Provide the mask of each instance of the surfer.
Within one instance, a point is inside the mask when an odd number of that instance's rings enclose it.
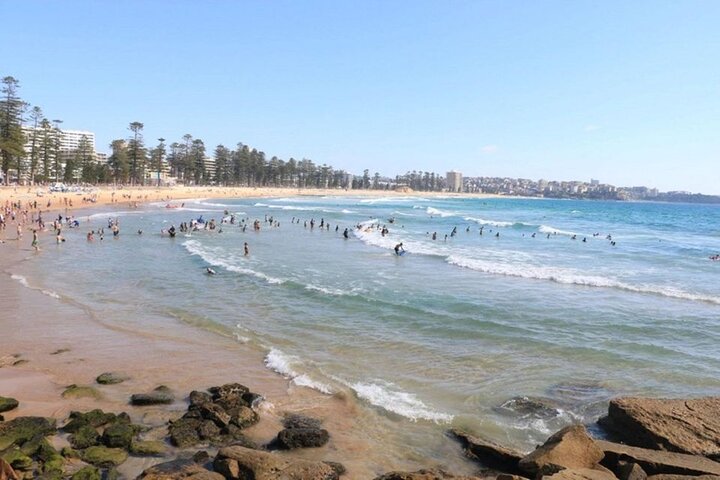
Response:
[[[405,251],[403,247],[403,243],[401,241],[399,244],[395,245],[394,250],[396,255],[400,256],[401,255],[404,253],[405,253]]]
[[[209,275],[215,275],[216,273],[216,271],[210,267],[207,267],[206,269],[206,273]]]

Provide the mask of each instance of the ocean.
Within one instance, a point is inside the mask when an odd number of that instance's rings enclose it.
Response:
[[[380,421],[367,434],[392,449],[412,449],[413,455],[433,457],[436,444],[421,438],[441,438],[445,430],[456,426],[520,450],[529,450],[560,427],[575,422],[592,422],[606,410],[608,399],[623,395],[684,397],[717,394],[720,387],[720,263],[708,258],[720,252],[720,206],[702,205],[498,198],[417,197],[308,197],[173,201],[173,210],[160,202],[125,211],[104,207],[79,218],[81,227],[64,231],[67,242],[56,247],[47,236],[43,254],[30,257],[13,278],[60,301],[80,303],[108,324],[137,329],[170,331],[180,322],[236,338],[237,348],[261,351],[268,371],[285,377],[293,387],[315,389],[319,395],[343,394]],[[200,217],[218,221],[218,229],[183,233],[171,239],[160,231]],[[105,226],[105,240],[85,241],[87,231]],[[114,239],[106,225],[109,218],[118,218],[122,234]],[[396,256],[392,248],[401,241],[408,254]],[[253,232],[252,223],[258,219],[261,229]],[[243,243],[248,242],[250,255],[244,256]],[[206,267],[213,267],[217,275],[206,275]],[[234,215],[236,224],[220,223]],[[384,237],[378,226],[389,229]]]

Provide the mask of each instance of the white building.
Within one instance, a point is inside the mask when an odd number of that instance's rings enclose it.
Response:
[[[448,190],[454,192],[462,192],[463,186],[462,173],[454,170],[446,173],[446,178]]]

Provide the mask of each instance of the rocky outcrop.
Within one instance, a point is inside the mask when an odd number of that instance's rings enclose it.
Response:
[[[602,418],[600,423],[617,435],[623,442],[636,446],[704,456],[720,461],[720,397],[710,397],[686,400],[654,399],[626,397],[610,401],[607,417]]]
[[[492,442],[478,438],[460,430],[454,429],[449,433],[460,442],[467,455],[475,459],[484,465],[504,472],[515,473],[519,473],[519,462],[523,455],[518,452],[512,450],[498,445]]]
[[[19,403],[16,399],[13,398],[0,396],[0,413],[6,412],[14,409],[18,407]]]
[[[102,399],[102,394],[98,390],[91,386],[79,385],[73,384],[66,387],[62,394],[62,398],[79,398]]]
[[[149,468],[142,472],[138,479],[153,480],[178,480],[182,479],[193,480],[225,480],[224,476],[218,473],[209,471],[193,460],[189,459],[181,459],[159,464]]]
[[[18,417],[14,419],[6,422],[0,423],[0,451],[4,450],[14,445],[19,446],[33,439],[50,435],[56,432],[55,420],[42,417]]]
[[[652,450],[609,442],[596,439],[595,443],[604,453],[603,465],[615,471],[619,462],[623,460],[638,464],[648,475],[665,474],[694,475],[720,475],[720,463],[716,462],[705,457],[664,451]]]
[[[287,479],[306,480],[337,480],[339,476],[335,468],[327,463],[291,458],[273,453],[245,448],[240,446],[232,446],[221,448],[213,463],[214,470],[222,475],[228,480],[283,480]]]
[[[390,472],[375,478],[374,480],[479,480],[479,477],[457,476],[442,470],[434,469],[424,469],[414,472]]]
[[[572,468],[570,469],[564,469],[558,472],[548,476],[548,475],[542,477],[542,480],[617,480],[615,476],[610,472],[603,471],[595,469],[581,468]]]
[[[149,393],[139,393],[131,395],[130,400],[131,405],[136,406],[164,405],[174,403],[175,398],[171,390],[165,386],[159,386]]]
[[[283,424],[285,428],[279,432],[276,438],[267,446],[272,449],[286,449],[309,448],[320,447],[329,442],[329,432],[321,427],[321,420],[296,414],[292,414],[285,417]]]
[[[588,435],[584,425],[574,425],[565,428],[552,435],[544,444],[519,461],[518,466],[524,472],[532,476],[541,475],[551,475],[565,469],[579,469],[606,470],[598,464],[604,458],[604,452],[593,441]]]
[[[200,444],[210,444],[218,446],[222,446],[238,442],[247,447],[256,448],[255,444],[247,439],[241,431],[245,428],[258,422],[259,417],[245,398],[250,394],[248,388],[240,384],[235,383],[211,388],[206,392],[193,391],[190,395],[190,405],[186,413],[180,419],[170,422],[169,429],[171,443],[176,446],[184,448]]]
[[[10,464],[1,458],[0,459],[0,480],[20,480],[20,478],[14,471]]]

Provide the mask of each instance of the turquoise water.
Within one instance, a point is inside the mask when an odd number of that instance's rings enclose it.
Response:
[[[626,394],[681,396],[716,394],[720,388],[720,263],[707,259],[720,251],[720,210],[718,206],[549,200],[429,198],[412,196],[383,198],[333,197],[186,201],[183,208],[167,209],[161,203],[126,212],[102,211],[82,220],[81,229],[67,231],[68,242],[54,255],[53,246],[35,260],[42,267],[45,286],[64,285],[57,295],[77,298],[109,319],[130,327],[155,322],[159,328],[170,328],[178,320],[206,326],[220,326],[237,338],[240,348],[262,349],[267,367],[297,384],[326,393],[347,392],[363,406],[401,422],[414,422],[438,430],[453,426],[471,428],[504,443],[528,449],[559,427],[574,421],[592,421],[605,409],[608,398]],[[239,219],[260,220],[260,232],[226,224],[219,230],[181,233],[173,239],[160,235],[161,229],[201,216],[221,221],[227,211]],[[103,226],[109,217],[120,218],[120,238],[86,243],[86,230]],[[520,396],[537,397],[553,408],[522,410],[510,399]],[[398,258],[391,247],[402,241],[408,253]],[[390,232],[383,238],[376,225],[386,225]],[[278,228],[265,221],[266,215],[281,223]],[[205,275],[206,266],[213,266],[218,275]],[[243,242],[249,243],[250,256],[243,256]],[[330,223],[330,230],[319,228],[320,219]]]

